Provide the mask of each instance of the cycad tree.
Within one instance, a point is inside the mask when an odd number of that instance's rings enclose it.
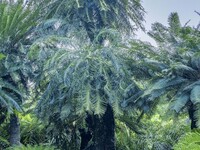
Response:
[[[108,49],[110,48],[103,48],[103,45],[107,37],[105,33],[102,37],[101,31],[106,28],[108,29],[113,28],[122,32],[123,33],[129,33],[133,32],[137,28],[143,28],[141,23],[144,19],[144,10],[140,3],[140,1],[132,0],[125,1],[121,0],[112,1],[106,0],[94,0],[90,1],[80,0],[77,1],[73,0],[68,1],[66,0],[61,1],[55,0],[50,0],[46,7],[45,12],[47,13],[46,17],[52,24],[51,20],[60,19],[69,25],[73,26],[77,31],[82,31],[86,32],[87,36],[87,43],[90,43],[88,48],[81,48],[76,54],[78,58],[73,61],[86,61],[85,55],[89,55],[89,52],[96,60],[88,59],[92,62],[80,66],[78,64],[77,68],[81,67],[80,70],[76,69],[76,65],[70,65],[70,63],[75,64],[80,63],[76,62],[71,62],[65,66],[72,70],[78,71],[82,70],[85,66],[87,64],[89,68],[94,74],[89,73],[90,78],[88,78],[82,93],[81,90],[81,85],[86,79],[83,79],[79,81],[73,77],[73,81],[70,80],[71,84],[75,84],[77,89],[79,93],[75,94],[79,99],[81,94],[83,98],[85,103],[82,110],[88,111],[90,109],[94,111],[93,115],[90,110],[87,116],[93,119],[92,122],[88,122],[88,126],[91,130],[91,126],[93,126],[93,122],[100,125],[101,122],[103,122],[100,127],[92,127],[92,134],[98,134],[100,137],[105,136],[102,139],[93,137],[93,142],[96,147],[101,146],[105,146],[106,140],[110,142],[110,143],[106,145],[113,145],[109,148],[114,150],[114,119],[113,112],[112,108],[114,108],[114,112],[118,106],[113,107],[113,103],[117,104],[118,99],[121,99],[117,95],[121,93],[114,93],[116,94],[111,93],[107,90],[103,91],[98,93],[99,88],[104,87],[106,83],[106,85],[113,90],[114,83],[117,78],[114,74],[119,74],[115,69],[119,69],[120,66],[114,66],[113,61],[111,57],[116,57],[112,49],[108,54],[106,54],[109,50],[103,53],[106,55],[111,55],[107,58],[111,59],[107,62],[106,57],[104,58],[102,56],[102,49]],[[105,125],[105,123],[102,116],[97,118],[95,114],[106,114],[108,109],[108,113],[111,117],[112,122]],[[108,75],[106,75],[105,71],[98,71],[99,65],[104,61],[103,59],[105,59],[108,69]],[[66,33],[62,32],[62,41],[69,33],[71,28],[65,27],[65,32]],[[48,88],[57,88],[50,80],[49,83]],[[116,102],[111,102],[109,101],[110,97],[107,94],[113,95],[113,98]],[[63,92],[68,85],[65,83],[63,89],[61,87],[60,91]],[[110,138],[105,138],[109,133],[105,130],[110,130],[111,136],[109,134]],[[54,21],[57,25],[56,30],[59,28],[60,22]],[[66,74],[63,71],[57,73],[60,75]],[[94,83],[88,83],[92,85],[89,85],[86,84],[88,82],[94,80]],[[93,110],[94,104],[98,106],[95,110]],[[78,73],[77,78],[79,78],[81,72],[76,72]],[[84,95],[90,96],[85,100]],[[58,94],[55,98],[58,103]],[[53,45],[54,48],[58,47],[58,45]],[[106,65],[101,67],[105,70]],[[88,74],[86,71],[87,67],[83,73]],[[91,44],[96,44],[96,46],[91,46]],[[97,60],[95,55],[99,55]],[[94,96],[92,101],[89,99]],[[100,78],[102,73],[104,77]],[[91,92],[97,92],[91,95]],[[38,106],[42,107],[44,106],[39,104]],[[69,55],[67,51],[65,55]],[[74,98],[71,99],[73,103]],[[102,132],[104,135],[100,136]],[[85,146],[89,144],[86,142]],[[47,28],[51,30],[53,28]],[[46,108],[49,105],[45,105]],[[101,107],[102,105],[107,107]],[[55,109],[59,109],[56,106]],[[100,142],[101,139],[104,142]],[[67,81],[69,79],[64,79]],[[54,82],[61,81],[59,80]],[[81,36],[80,34],[77,36]],[[81,54],[79,57],[79,53]],[[108,80],[110,80],[108,84]],[[107,91],[107,93],[103,93]],[[65,47],[69,48],[68,46]],[[72,74],[75,75],[76,73]],[[68,76],[64,77],[67,78]]]
[[[191,120],[191,129],[198,127],[197,121],[199,120],[199,113],[198,115],[200,101],[199,97],[200,89],[200,82],[199,78],[200,70],[199,65],[200,61],[199,52],[200,44],[199,46],[200,38],[200,32],[198,28],[192,28],[186,25],[187,26],[182,27],[180,23],[179,18],[177,13],[172,13],[169,17],[168,21],[169,23],[169,28],[159,23],[153,24],[152,29],[148,34],[155,39],[158,44],[161,54],[161,58],[164,58],[159,64],[165,64],[165,67],[161,70],[162,72],[157,80],[154,80],[152,84],[144,93],[143,97],[148,97],[148,101],[152,101],[158,98],[163,94],[168,93],[172,99],[171,104],[171,109],[175,110],[178,113],[182,112],[183,108],[187,108],[189,116]]]
[[[106,46],[92,45],[82,45],[78,46],[72,38],[65,38],[65,48],[56,48],[54,54],[48,57],[43,69],[42,87],[46,87],[40,98],[39,102],[36,109],[41,118],[43,118],[52,123],[61,122],[68,124],[73,123],[79,128],[82,135],[87,131],[83,131],[82,123],[86,117],[88,134],[91,136],[89,140],[87,136],[82,136],[82,140],[88,140],[84,146],[83,142],[81,149],[88,147],[95,149],[115,149],[114,128],[115,130],[114,115],[117,116],[123,114],[123,110],[121,104],[125,98],[129,97],[131,92],[132,94],[140,91],[136,84],[132,81],[132,74],[129,67],[129,64],[126,59],[128,57],[127,52],[127,48],[120,44],[121,39],[117,38],[118,42],[114,39],[117,37],[111,39],[110,44]],[[52,41],[47,43],[45,47],[39,42],[37,46],[33,44],[32,51],[37,51],[38,45],[47,55],[51,50],[48,45],[49,43],[53,43],[56,41]],[[115,34],[117,33],[109,30],[102,33],[107,35],[111,33]],[[45,59],[41,57],[46,55],[40,55],[41,51],[38,55],[41,60]]]
[[[30,2],[25,6],[22,1],[13,2],[9,2],[5,0],[6,1],[1,1],[0,6],[0,54],[1,52],[0,68],[1,72],[0,79],[1,84],[0,89],[0,103],[1,107],[5,108],[10,115],[10,145],[20,144],[20,135],[19,120],[15,112],[22,111],[21,105],[24,99],[26,94],[26,90],[28,74],[26,74],[30,71],[25,64],[26,58],[24,49],[22,48],[22,44],[27,44],[28,41],[27,36],[32,27],[35,26],[36,20],[38,13],[39,12],[32,9]]]

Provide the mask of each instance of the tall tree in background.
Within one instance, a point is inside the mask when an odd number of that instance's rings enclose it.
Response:
[[[6,109],[7,114],[10,114],[10,144],[13,145],[20,145],[20,126],[17,114],[17,112],[22,111],[21,105],[25,97],[26,93],[28,73],[29,70],[25,64],[26,60],[25,52],[20,45],[27,44],[28,41],[27,36],[32,27],[35,26],[37,20],[35,20],[38,15],[38,11],[31,8],[31,3],[27,3],[26,8],[22,1],[14,2],[10,2],[6,1],[1,1],[0,6],[0,47],[1,47],[0,51],[1,55],[0,66],[1,74],[0,79],[1,83],[0,94],[0,107]]]
[[[186,108],[187,108],[189,116],[191,120],[191,129],[198,127],[199,113],[200,99],[200,82],[199,78],[200,70],[199,65],[200,61],[199,52],[200,33],[199,28],[192,28],[186,25],[182,27],[180,23],[178,13],[172,13],[169,17],[168,21],[169,23],[169,28],[159,23],[152,24],[152,31],[149,32],[149,35],[155,39],[158,44],[161,53],[162,61],[158,62],[157,65],[163,65],[162,72],[156,81],[154,80],[153,84],[145,91],[143,97],[147,96],[150,102],[158,98],[163,94],[170,92],[171,97],[173,97],[171,105],[171,109],[175,110],[178,113],[182,112]]]

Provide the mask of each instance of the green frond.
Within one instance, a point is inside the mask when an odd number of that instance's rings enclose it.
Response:
[[[62,107],[60,115],[60,118],[63,120],[67,119],[70,114],[72,110],[70,109],[72,109],[70,104],[66,104],[63,106]]]
[[[181,29],[181,25],[180,20],[178,14],[179,13],[171,13],[168,19],[169,27],[171,33],[175,35],[178,35]]]
[[[94,110],[95,114],[99,115],[103,115],[105,113],[106,109],[105,105],[106,107],[106,104],[100,96],[100,95],[97,91],[96,101],[94,106]]]
[[[116,96],[116,98],[114,104],[112,104],[112,106],[115,116],[119,116],[123,115],[123,112],[121,108],[120,101]]]
[[[7,107],[10,112],[13,112],[13,108],[19,111],[22,111],[22,109],[19,104],[18,104],[16,99],[12,99],[14,98],[12,97],[5,92],[1,90],[0,91],[0,103],[1,103],[5,106]]]
[[[190,98],[190,99],[194,105],[195,104],[200,103],[200,85],[196,85],[196,87],[195,85],[191,91]]]
[[[85,105],[85,110],[89,112],[90,110],[91,112],[92,107],[92,103],[90,98],[91,94],[90,88],[88,85],[86,88],[85,98],[85,102],[84,107]],[[98,97],[97,96],[97,98],[98,98]],[[98,102],[98,99],[97,100]]]
[[[114,0],[114,2],[102,0],[93,0],[89,2],[88,1],[80,0],[74,0],[68,1],[62,0],[61,2],[57,0],[48,4],[47,9],[48,7],[47,14],[47,18],[58,17],[63,17],[67,20],[75,24],[79,24],[80,21],[82,25],[83,23],[83,28],[85,28],[89,34],[92,32],[94,33],[106,27],[117,28],[121,29],[130,33],[130,31],[137,29],[135,28],[140,28],[144,29],[142,23],[144,20],[144,15],[145,11],[140,2],[139,2],[135,0],[121,1],[123,0],[118,1]],[[92,35],[89,37],[92,38]]]
[[[180,85],[181,84],[185,82],[186,80],[186,79],[179,77],[173,77],[175,78],[171,77],[173,78],[166,78],[160,79],[155,82],[149,86],[147,90],[145,90],[143,96],[141,97],[144,97],[148,95],[152,95],[155,92],[159,92],[157,93],[160,94],[159,93],[162,94],[162,90],[164,90],[166,92],[168,89],[169,91],[169,88]],[[161,95],[159,95],[157,95],[159,96]]]
[[[200,57],[199,53],[195,53],[193,57],[191,58],[191,62],[192,68],[197,69],[199,72],[200,70]]]
[[[60,114],[61,118],[65,119],[65,114],[69,118],[75,114],[78,115],[85,115],[85,112],[93,113],[99,115],[104,114],[107,104],[111,105],[116,115],[122,115],[121,104],[123,97],[125,88],[133,82],[131,73],[127,70],[126,61],[126,57],[122,55],[120,51],[118,45],[113,45],[111,44],[107,47],[102,46],[102,47],[95,44],[83,46],[81,50],[78,45],[72,50],[68,47],[68,43],[73,42],[73,39],[68,39],[70,40],[65,42],[66,47],[65,49],[56,47],[57,46],[55,43],[55,50],[49,47],[45,39],[44,43],[38,43],[40,48],[36,47],[37,50],[42,51],[47,48],[49,54],[43,64],[45,69],[42,73],[43,78],[47,82],[43,86],[45,91],[41,93],[41,97],[39,102],[37,106],[37,112],[43,117],[49,117],[49,111],[55,112]],[[69,115],[68,112],[70,111],[63,111],[62,104],[67,107],[71,110]],[[132,91],[128,91],[130,96]],[[131,85],[134,89],[135,84]],[[43,58],[38,55],[39,59]],[[59,93],[63,93],[61,97]]]
[[[188,132],[190,133],[186,133],[185,136],[181,137],[177,144],[175,144],[174,149],[175,150],[186,150],[190,149],[192,150],[196,150],[200,149],[200,133],[196,132]]]
[[[198,72],[194,69],[189,66],[185,65],[181,63],[175,63],[177,64],[172,64],[172,66],[171,66],[175,73],[176,74],[181,77],[189,78],[190,79],[194,79],[198,77]]]
[[[23,2],[21,1],[17,1],[19,2],[12,3],[2,2],[0,5],[1,10],[0,13],[0,38],[0,43],[4,48],[5,49],[4,52],[7,48],[10,52],[11,50],[9,49],[14,49],[9,46],[12,46],[16,44],[20,44],[18,42],[25,38],[32,27],[35,27],[37,23],[37,20],[39,16],[39,7],[36,9],[31,6],[33,5],[28,5],[25,7],[23,6]]]
[[[188,93],[184,93],[180,95],[177,95],[174,99],[174,100],[171,104],[171,109],[176,111],[178,113],[182,110],[190,99],[190,95]]]
[[[196,85],[200,85],[200,80],[199,80],[192,82],[192,83],[187,85],[186,83],[186,86],[181,90],[186,93],[186,92],[190,92]]]
[[[160,43],[164,43],[166,39],[167,39],[169,38],[167,32],[168,31],[166,26],[165,26],[160,23],[156,23],[152,24],[152,30],[148,32],[148,35],[154,39],[156,40],[156,42]]]

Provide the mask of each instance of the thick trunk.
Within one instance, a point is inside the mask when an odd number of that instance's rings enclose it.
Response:
[[[102,144],[104,145],[104,149],[107,150],[113,150],[117,149],[115,147],[115,125],[114,114],[111,106],[109,105],[107,105],[107,109],[103,117],[103,121],[105,136],[103,140],[105,141]],[[101,134],[101,131],[100,132]]]
[[[86,132],[85,130],[81,129],[81,150],[115,150],[115,129],[114,114],[111,106],[107,104],[107,108],[105,114],[101,117],[100,117],[96,115],[90,115],[89,113],[86,119],[86,122],[88,126],[88,131]],[[92,143],[91,145],[88,143]],[[91,141],[93,142],[88,142]]]
[[[11,146],[16,145],[20,145],[20,125],[18,117],[14,114],[12,114],[10,118],[10,140],[9,138],[10,144]]]
[[[195,110],[196,112],[195,105],[191,103],[188,109],[189,117],[191,120],[191,129],[193,129],[198,128],[197,124],[197,120],[195,116]]]

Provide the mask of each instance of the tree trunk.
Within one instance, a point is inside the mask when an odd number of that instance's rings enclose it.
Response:
[[[88,127],[88,131],[86,132],[85,130],[81,129],[81,149],[79,150],[115,150],[115,127],[114,114],[111,106],[108,103],[105,114],[101,117],[100,117],[97,115],[92,115],[88,114],[86,120],[87,125]]]
[[[197,120],[195,116],[195,110],[196,112],[195,106],[192,102],[189,106],[188,110],[189,116],[189,117],[191,120],[191,129],[193,129],[198,128],[197,124]]]
[[[10,118],[10,140],[9,138],[10,144],[11,146],[18,145],[22,144],[20,142],[20,125],[18,117],[14,114],[12,114]]]

